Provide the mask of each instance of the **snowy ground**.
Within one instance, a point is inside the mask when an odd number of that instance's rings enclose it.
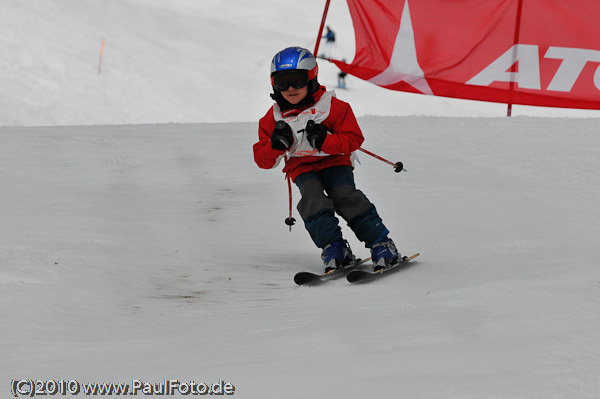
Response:
[[[236,387],[235,396],[246,398],[368,397],[457,398],[596,398],[600,390],[600,330],[599,215],[599,140],[594,119],[367,117],[360,120],[368,138],[364,147],[405,163],[408,173],[396,174],[385,164],[365,156],[356,172],[358,185],[374,200],[402,251],[423,253],[414,266],[387,279],[356,287],[340,281],[316,288],[294,287],[293,274],[301,269],[320,270],[319,254],[300,225],[290,233],[284,224],[287,202],[285,183],[280,172],[257,170],[249,149],[256,136],[254,123],[137,125],[84,127],[0,128],[1,235],[0,240],[0,313],[2,317],[0,379],[7,393],[11,378],[76,379],[82,382],[161,381],[166,378],[212,382],[222,378]],[[356,254],[366,256],[368,252],[347,233]]]
[[[212,383],[221,379],[235,386],[234,398],[266,398],[597,398],[600,393],[600,272],[598,268],[600,225],[600,141],[597,118],[502,117],[506,107],[391,92],[349,78],[349,89],[337,95],[353,105],[367,138],[364,147],[385,157],[405,162],[408,173],[395,174],[390,167],[363,154],[356,170],[357,183],[378,208],[402,252],[423,254],[410,268],[378,282],[353,287],[341,280],[318,288],[296,287],[292,279],[297,270],[321,270],[319,255],[300,224],[290,234],[283,222],[287,214],[287,188],[281,172],[259,170],[252,161],[251,147],[256,139],[257,120],[269,107],[267,70],[272,53],[291,44],[313,47],[324,1],[309,0],[281,5],[281,1],[211,0],[50,0],[34,3],[4,0],[2,11],[0,78],[0,270],[0,390],[8,398],[11,379],[76,380],[80,382],[160,382],[166,379]],[[339,34],[338,56],[352,58],[351,32],[344,22],[343,2],[332,2],[329,21]],[[516,114],[597,116],[598,112],[516,108]],[[333,89],[336,70],[321,63],[321,81]],[[101,75],[96,72],[101,37],[107,39]],[[345,228],[346,235],[358,256],[369,255]]]

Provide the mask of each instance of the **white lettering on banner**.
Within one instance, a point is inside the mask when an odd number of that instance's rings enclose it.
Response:
[[[600,62],[600,51],[574,48],[550,47],[546,53],[544,58],[557,59],[562,59],[563,61],[560,66],[547,89],[549,90],[570,92],[580,74],[587,62]],[[597,67],[594,77],[594,84],[600,90],[600,80],[599,71]]]
[[[518,44],[512,47],[474,77],[469,80],[466,84],[482,86],[488,86],[494,82],[515,82],[519,88],[541,90],[539,47],[535,45]],[[544,56],[547,59],[563,59],[546,90],[565,92],[570,92],[585,66],[589,62],[600,63],[600,51],[584,49],[559,47],[549,47]],[[596,88],[600,90],[600,67],[596,67],[593,81]],[[507,71],[518,61],[518,72]]]
[[[466,83],[472,85],[487,86],[496,81],[503,82],[516,82],[520,88],[537,89],[541,89],[539,62],[539,51],[537,45],[529,45],[517,44],[503,54],[478,74]],[[518,61],[518,72],[507,72]]]

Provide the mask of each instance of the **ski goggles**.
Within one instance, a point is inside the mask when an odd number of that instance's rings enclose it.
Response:
[[[304,87],[308,85],[309,79],[308,72],[304,70],[292,70],[290,71],[282,71],[278,73],[273,76],[273,85],[276,90],[281,91],[287,91],[291,85],[295,89],[299,89]]]

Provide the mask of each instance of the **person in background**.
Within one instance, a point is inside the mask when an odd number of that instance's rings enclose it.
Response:
[[[343,71],[340,71],[338,74],[338,88],[340,88],[345,89],[346,87],[345,77],[347,76],[347,73]]]
[[[326,26],[326,31],[325,36],[321,37],[325,39],[325,44],[323,50],[323,51],[320,55],[321,58],[324,58],[331,57],[332,48],[335,43],[336,39],[336,37],[335,32],[329,27],[331,26]]]
[[[347,74],[345,71],[340,70],[340,71],[338,74],[338,88],[340,88],[345,89],[346,87],[345,76],[346,78]],[[346,60],[345,59],[341,60],[345,63],[346,63]]]

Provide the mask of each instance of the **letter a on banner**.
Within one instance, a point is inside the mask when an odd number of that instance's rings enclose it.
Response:
[[[466,82],[466,84],[484,86],[488,86],[495,82],[514,82],[521,88],[535,89],[539,90],[541,88],[539,62],[539,53],[538,46],[534,45],[515,45],[473,78]],[[508,72],[518,62],[518,72]],[[512,56],[516,53],[516,57]]]

